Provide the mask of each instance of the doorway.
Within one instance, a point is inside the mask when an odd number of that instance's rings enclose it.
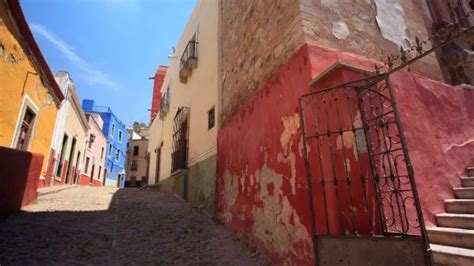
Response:
[[[76,161],[76,171],[74,171],[73,178],[74,176],[73,180],[73,184],[78,184],[78,170],[80,167],[80,161],[81,153],[82,152],[78,151]]]
[[[68,136],[67,134],[64,134],[62,143],[61,148],[60,154],[56,171],[56,177],[62,179],[62,172],[64,156],[66,151],[67,146]]]
[[[65,184],[69,184],[70,171],[72,164],[73,156],[75,151],[75,147],[77,140],[75,137],[73,137],[71,147],[68,164],[67,167],[66,175],[65,180]],[[76,164],[77,166],[77,161]]]
[[[161,149],[162,149],[161,145],[159,149],[158,147],[157,154],[156,164],[155,175],[155,184],[158,184],[159,182],[160,176],[160,172],[161,156]]]

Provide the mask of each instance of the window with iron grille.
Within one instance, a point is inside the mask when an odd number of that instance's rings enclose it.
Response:
[[[172,172],[176,171],[180,169],[187,169],[188,142],[189,120],[189,107],[180,107],[177,112],[174,119],[173,143],[172,162]]]

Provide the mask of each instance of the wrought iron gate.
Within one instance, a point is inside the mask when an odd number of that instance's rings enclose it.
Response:
[[[380,73],[380,69],[376,64],[374,73],[369,77],[320,90],[301,96],[299,101],[301,124],[303,129],[304,153],[306,166],[311,225],[315,256],[317,261],[317,239],[326,236],[338,236],[349,240],[378,236],[386,238],[393,237],[400,239],[421,239],[426,265],[432,262],[426,231],[411,164],[393,90],[390,84],[390,74],[402,69],[467,33],[472,33],[474,26],[464,22],[471,19],[472,12],[452,23],[447,23],[431,36],[432,47],[427,40],[422,41],[415,37],[415,43],[407,48],[401,47],[398,55],[387,56],[386,73]]]
[[[312,222],[314,238],[323,235],[356,237],[361,236],[421,236],[427,251],[426,232],[412,169],[392,87],[390,87],[390,74],[381,74],[369,78],[303,95],[300,99],[301,120],[303,129],[305,156],[308,179],[310,202],[313,218]],[[426,262],[430,262],[430,255],[426,254]]]

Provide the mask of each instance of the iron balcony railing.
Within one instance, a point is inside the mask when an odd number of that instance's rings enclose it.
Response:
[[[179,74],[180,80],[182,83],[186,83],[188,78],[191,74],[193,69],[197,67],[198,59],[197,49],[198,43],[194,41],[189,41],[182,55],[180,62],[180,69]]]
[[[165,113],[167,113],[169,111],[170,99],[170,93],[169,86],[167,90],[165,93],[164,93],[161,99],[160,106],[160,112]]]
[[[197,54],[197,49],[198,43],[195,41],[189,41],[185,48],[183,53],[181,57],[180,64],[180,70],[188,66],[191,62],[192,60],[197,62],[198,55]]]

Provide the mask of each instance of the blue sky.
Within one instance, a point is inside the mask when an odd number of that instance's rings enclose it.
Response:
[[[94,99],[97,105],[109,106],[120,119],[128,125],[136,121],[149,122],[149,118],[153,81],[147,78],[154,75],[158,65],[169,65],[168,56],[178,41],[195,5],[195,0],[34,0],[21,0],[22,7],[31,29],[53,73],[59,70],[66,70],[72,75],[80,99]]]

